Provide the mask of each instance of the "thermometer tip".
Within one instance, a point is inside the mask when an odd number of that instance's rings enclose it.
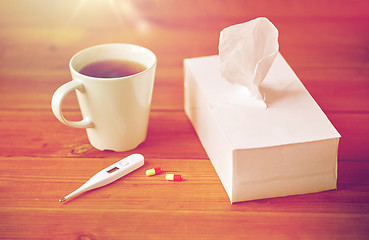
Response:
[[[66,200],[67,199],[63,198],[58,201],[61,203],[62,203],[66,201]]]

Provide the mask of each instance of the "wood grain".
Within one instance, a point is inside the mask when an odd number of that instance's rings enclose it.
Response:
[[[307,1],[189,0],[185,1],[137,0],[71,0],[57,1],[35,0],[1,0],[0,6],[0,239],[257,239],[369,239],[369,90],[369,2],[364,0],[344,1],[315,0]],[[342,136],[339,146],[338,177],[338,189],[319,193],[230,204],[227,195],[190,122],[183,111],[183,59],[217,54],[219,33],[225,27],[250,20],[259,16],[266,16],[276,25],[280,34],[279,41],[281,53]],[[68,65],[69,59],[78,51],[90,46],[112,42],[134,43],[150,48],[159,57],[147,140],[136,149],[122,153],[95,150],[89,143],[84,130],[66,127],[56,120],[50,109],[51,95],[60,85],[71,80]],[[96,189],[62,206],[57,200],[78,187],[99,170],[134,152],[142,153],[145,157],[145,166],[106,188]],[[168,171],[181,173],[186,180],[179,183],[164,181],[164,174],[147,178],[144,173],[146,169],[159,166]],[[69,120],[79,120],[81,116],[75,95],[69,94],[62,109]]]

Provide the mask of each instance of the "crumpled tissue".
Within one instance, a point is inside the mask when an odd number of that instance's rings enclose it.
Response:
[[[220,69],[221,76],[231,83],[240,85],[247,88],[249,96],[262,103],[263,107],[267,107],[264,94],[261,91],[260,87],[279,51],[278,36],[278,30],[266,17],[260,17],[250,21],[228,27],[222,30],[220,34],[219,47]]]

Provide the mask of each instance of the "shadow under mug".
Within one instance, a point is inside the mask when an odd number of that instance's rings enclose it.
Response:
[[[95,46],[81,51],[74,55],[70,61],[69,66],[73,80],[64,84],[57,89],[53,95],[51,104],[52,110],[57,119],[69,127],[86,128],[88,138],[92,146],[100,150],[128,151],[135,148],[146,139],[155,72],[157,60],[155,55],[152,51],[140,46],[129,44],[114,43]],[[147,69],[136,74],[124,77],[112,78],[97,78],[84,75],[79,72],[85,65],[102,60],[126,60],[135,62],[144,65]],[[69,121],[63,116],[62,109],[62,104],[65,96],[75,90],[83,119],[80,121]]]

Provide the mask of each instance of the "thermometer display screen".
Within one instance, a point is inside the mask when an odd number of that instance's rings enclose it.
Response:
[[[115,167],[111,169],[107,171],[107,172],[111,174],[112,173],[120,169],[117,167]]]

